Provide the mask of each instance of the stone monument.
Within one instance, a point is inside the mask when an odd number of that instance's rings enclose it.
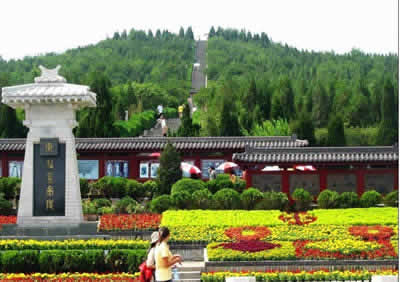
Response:
[[[76,150],[75,145],[75,139],[72,131],[77,125],[75,114],[77,109],[88,106],[96,107],[96,94],[90,91],[88,86],[65,83],[66,79],[58,74],[60,66],[53,69],[47,69],[40,65],[41,75],[35,78],[35,83],[2,88],[2,102],[16,109],[21,108],[25,110],[25,119],[23,123],[29,130],[26,142],[21,188],[17,220],[17,228],[41,226],[59,225],[66,226],[83,224],[83,218]]]

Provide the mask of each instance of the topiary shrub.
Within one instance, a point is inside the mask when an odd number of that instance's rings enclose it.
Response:
[[[198,180],[187,178],[183,178],[172,185],[171,194],[172,195],[175,193],[185,191],[189,193],[189,194],[193,194],[196,191],[201,190],[207,188],[202,180]]]
[[[285,210],[287,207],[289,202],[288,197],[285,193],[279,192],[265,192],[263,195],[263,199],[261,200],[255,205],[255,209],[260,210]]]
[[[39,271],[38,256],[39,258],[39,251],[35,250],[19,250],[17,251],[5,251],[1,252],[1,268],[3,273],[31,273]]]
[[[234,189],[240,193],[243,193],[241,192],[245,191],[246,187],[246,181],[237,177],[235,184],[234,182],[233,185]]]
[[[181,209],[189,209],[192,205],[192,194],[187,191],[177,191],[179,192],[172,193],[171,196],[172,203],[176,208]]]
[[[107,198],[121,198],[126,195],[126,185],[127,179],[121,177],[117,177],[105,176],[101,178],[93,185],[94,190],[96,190],[97,194],[101,194],[105,196]]]
[[[366,208],[371,207],[373,207],[382,202],[382,197],[380,193],[374,190],[372,190],[370,191],[364,192],[360,198],[361,206]]]
[[[127,179],[126,181],[125,192],[126,195],[131,197],[132,198],[137,199],[143,197],[144,197],[145,191],[143,184],[135,180],[131,179]]]
[[[151,180],[147,180],[143,185],[143,195],[144,197],[148,197],[150,198],[154,196],[152,195],[159,195],[160,193],[159,187],[159,183],[155,181]]]
[[[94,206],[95,206],[97,210],[98,209],[105,207],[110,207],[112,206],[112,202],[108,199],[104,198],[97,198],[99,199],[94,199],[92,202]]]
[[[128,196],[125,196],[125,197],[118,201],[115,205],[115,211],[118,213],[129,213],[129,211],[132,211],[136,207],[138,203],[135,200]]]
[[[4,197],[7,201],[8,200],[14,199],[17,193],[17,190],[19,190],[21,182],[21,180],[20,178],[12,177],[3,177],[1,178],[0,179],[0,193],[4,193]]]
[[[326,189],[320,193],[317,199],[317,200],[319,207],[320,208],[327,209],[331,209],[335,208],[339,206],[339,200],[338,202],[339,194],[335,191],[331,191],[333,190]]]
[[[240,194],[236,191],[232,189],[228,188],[225,188],[218,191],[218,192],[213,195],[213,201],[217,209],[239,209],[240,207]]]
[[[211,192],[207,189],[203,189],[193,192],[192,203],[194,209],[208,209],[212,207],[212,196]]]
[[[97,214],[97,209],[95,205],[89,200],[86,200],[82,202],[83,213],[86,214]]]
[[[338,200],[339,204],[339,208],[355,208],[360,206],[360,200],[358,196],[355,192],[344,192],[340,194]]]
[[[86,198],[88,197],[89,189],[89,183],[87,179],[80,178],[80,188],[81,196],[82,198]]]
[[[167,210],[171,207],[171,199],[169,195],[162,195],[153,199],[150,204],[150,210],[155,213],[161,213]]]
[[[258,189],[254,188],[249,188],[242,192],[242,193],[240,196],[242,207],[249,210],[254,208],[256,204],[264,198],[263,195]]]
[[[209,190],[210,192],[214,194],[215,193],[222,189],[227,188],[231,188],[236,190],[240,190],[240,188],[245,188],[246,183],[244,183],[244,187],[241,187],[242,183],[236,185],[238,185],[236,188],[235,186],[230,179],[230,175],[228,174],[218,174],[216,178],[216,179],[206,182],[206,186]]]
[[[292,198],[295,202],[295,209],[298,211],[304,211],[308,209],[312,201],[312,197],[310,193],[302,188],[297,188],[292,194]]]
[[[0,214],[3,215],[10,215],[12,214],[12,210],[13,206],[11,202],[10,201],[5,199],[4,197],[4,193],[0,193]]]
[[[393,191],[389,193],[382,199],[385,205],[385,206],[389,206],[396,207],[398,206],[398,191]]]

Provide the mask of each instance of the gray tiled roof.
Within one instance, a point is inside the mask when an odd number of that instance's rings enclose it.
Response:
[[[234,150],[243,151],[246,146],[271,148],[290,147],[300,147],[308,145],[308,140],[298,140],[295,136],[284,136],[280,137],[167,137],[146,137],[124,138],[76,138],[76,147],[78,151],[155,151],[161,150],[169,140],[179,151],[196,150]],[[0,151],[23,151],[25,147],[25,139],[0,139]]]
[[[376,146],[374,147],[317,147],[295,148],[290,148],[278,149],[274,148],[270,149],[260,148],[246,148],[245,153],[237,153],[233,155],[233,160],[238,162],[251,163],[297,163],[318,162],[322,163],[347,162],[369,162],[373,161],[382,162],[398,162],[398,146],[389,146],[385,147],[381,146]]]

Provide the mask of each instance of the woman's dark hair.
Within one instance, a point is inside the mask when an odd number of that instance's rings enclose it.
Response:
[[[147,256],[148,256],[151,250],[152,249],[156,246],[157,242],[153,243],[152,242],[148,250],[147,251]]]
[[[170,232],[168,228],[166,227],[161,227],[159,230],[159,241],[157,242],[162,243],[170,234]]]

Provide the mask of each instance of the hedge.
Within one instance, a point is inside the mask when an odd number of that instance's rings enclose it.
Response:
[[[111,272],[136,272],[139,266],[145,258],[147,253],[146,249],[128,250],[120,250],[116,249],[109,252],[102,250],[44,250],[4,251],[0,252],[1,271],[8,273],[23,273],[44,272],[49,273],[72,272],[94,272],[98,273]]]

